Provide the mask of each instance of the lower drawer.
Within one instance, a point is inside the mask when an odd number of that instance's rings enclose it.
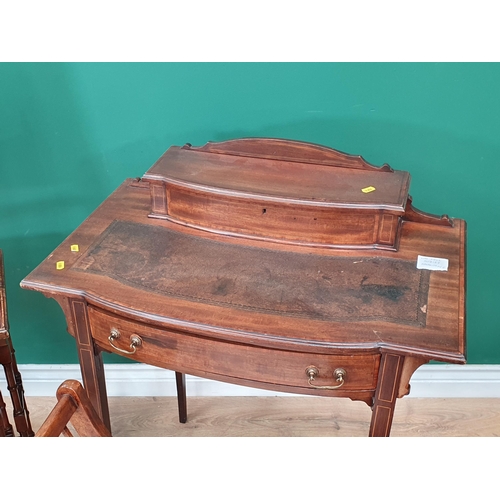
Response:
[[[203,377],[223,380],[232,379],[237,384],[239,380],[244,385],[257,385],[267,384],[302,389],[298,392],[318,392],[311,384],[317,386],[339,386],[338,372],[334,375],[335,370],[342,369],[344,373],[341,392],[358,391],[373,391],[376,386],[380,358],[378,354],[336,355],[318,354],[279,350],[234,343],[157,328],[110,314],[89,306],[89,318],[93,337],[98,345],[105,350],[119,354],[143,363]],[[317,371],[311,380],[305,370],[313,366]],[[134,339],[140,339],[137,346],[133,346]],[[113,334],[113,338],[110,343],[109,337]]]

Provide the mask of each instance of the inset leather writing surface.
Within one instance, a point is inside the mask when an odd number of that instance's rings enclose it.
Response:
[[[132,287],[197,302],[270,314],[300,317],[323,321],[372,321],[379,320],[415,326],[425,326],[429,275],[429,271],[415,269],[415,263],[393,258],[327,256],[276,251],[248,246],[238,246],[180,233],[166,228],[118,220],[112,223],[95,245],[74,264],[73,269],[106,276]]]
[[[54,295],[62,294],[85,298],[92,304],[137,320],[147,320],[159,326],[170,326],[236,342],[246,342],[273,347],[285,345],[303,350],[312,349],[326,353],[338,349],[373,349],[381,346],[428,354],[430,358],[445,361],[464,362],[464,286],[463,282],[465,223],[457,219],[452,227],[406,221],[402,226],[399,252],[322,249],[272,243],[217,235],[185,227],[175,223],[148,218],[150,203],[149,184],[143,181],[126,180],[84,223],[23,281],[22,286]],[[236,252],[247,247],[277,251],[285,256],[292,254],[297,256],[353,258],[353,262],[366,258],[381,258],[393,261],[407,261],[416,268],[418,254],[450,259],[448,272],[430,271],[429,288],[425,326],[381,321],[321,321],[309,317],[261,312],[257,309],[246,309],[187,299],[162,294],[119,281],[107,275],[79,271],[74,265],[97,245],[116,219],[132,223],[170,230],[183,235],[197,236],[211,242],[220,242],[234,246]],[[294,273],[293,285],[297,286],[303,280],[302,269],[290,266],[290,273]],[[80,253],[71,252],[70,244],[80,244]],[[56,270],[57,261],[65,261],[64,270]],[[362,275],[356,285],[361,284]]]

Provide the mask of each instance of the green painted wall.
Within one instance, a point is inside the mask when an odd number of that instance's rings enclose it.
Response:
[[[411,193],[418,209],[468,220],[468,357],[470,364],[500,363],[499,316],[496,309],[500,303],[499,270],[497,251],[500,241],[497,198],[500,187],[500,64],[384,64],[310,64],[113,64],[0,64],[0,247],[4,250],[11,329],[19,363],[76,363],[77,359],[72,339],[66,332],[65,320],[57,303],[37,293],[19,289],[19,282],[95,209],[126,177],[141,176],[170,145],[199,144],[246,136],[281,137],[318,143],[361,156],[375,164],[389,163],[393,168],[412,172]],[[106,360],[115,362],[121,359],[110,355]]]

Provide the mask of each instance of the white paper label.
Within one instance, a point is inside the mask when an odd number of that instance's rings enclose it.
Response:
[[[433,257],[424,256],[418,255],[417,262],[417,269],[422,269],[440,271],[448,271],[448,263],[449,263],[448,259]]]

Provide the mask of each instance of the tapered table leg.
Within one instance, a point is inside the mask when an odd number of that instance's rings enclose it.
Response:
[[[71,299],[70,303],[72,319],[74,327],[83,382],[84,387],[88,397],[105,426],[111,431],[111,427],[110,420],[104,369],[101,352],[97,349],[93,341],[90,329],[86,301],[78,299]]]
[[[187,423],[187,400],[186,395],[185,374],[177,372],[175,372],[176,379],[177,395],[178,400],[179,422],[182,423]]]
[[[369,437],[388,437],[390,433],[393,417],[403,365],[404,356],[388,353],[384,353],[382,356],[377,386],[372,411],[371,423],[369,433]]]

